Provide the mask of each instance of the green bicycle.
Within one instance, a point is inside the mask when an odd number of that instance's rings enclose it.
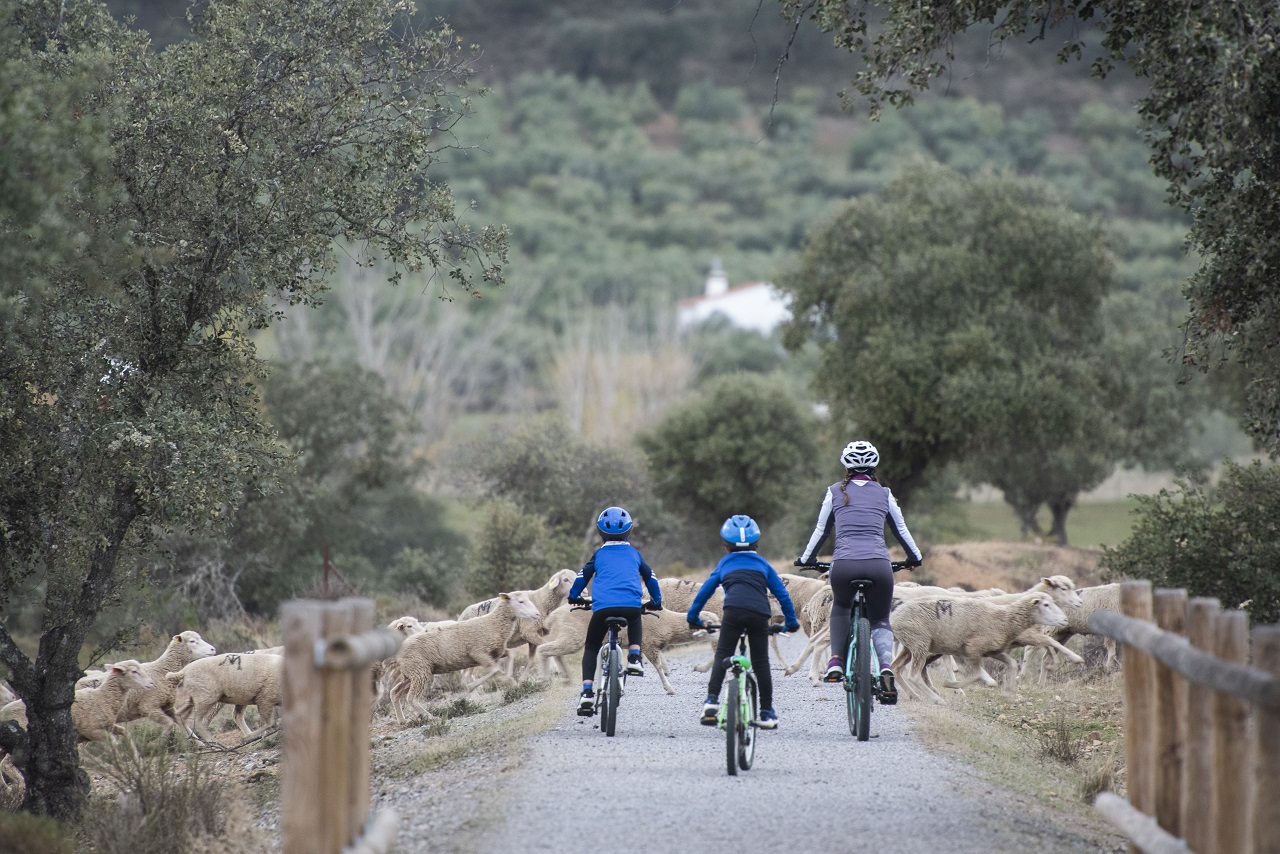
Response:
[[[747,648],[747,636],[744,631],[738,638],[738,653],[726,660],[727,695],[718,712],[717,724],[726,734],[726,762],[728,774],[736,777],[739,768],[749,771],[754,760],[759,707],[758,686]],[[783,626],[770,625],[769,634],[776,634],[786,630]],[[708,634],[713,634],[719,627],[707,627]]]

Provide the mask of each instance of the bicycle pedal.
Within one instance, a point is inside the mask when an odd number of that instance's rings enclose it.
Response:
[[[896,692],[882,692],[880,699],[881,705],[896,705],[898,701],[898,696]]]

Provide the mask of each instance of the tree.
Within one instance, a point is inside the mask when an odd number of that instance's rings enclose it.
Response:
[[[1251,377],[1244,428],[1273,452],[1280,451],[1280,382],[1274,343],[1280,331],[1280,304],[1273,297],[1280,285],[1280,242],[1275,241],[1275,211],[1280,208],[1280,113],[1274,107],[1280,88],[1280,65],[1274,60],[1280,7],[1268,0],[1216,0],[1172,9],[1163,4],[1105,0],[1075,4],[1046,4],[1021,0],[999,4],[970,0],[921,6],[907,0],[849,3],[840,0],[782,0],[783,13],[798,25],[805,16],[834,37],[835,44],[859,55],[865,64],[852,83],[876,115],[882,103],[901,106],[949,69],[956,35],[979,23],[990,24],[992,42],[1023,37],[1042,38],[1059,24],[1068,35],[1057,56],[1063,61],[1084,56],[1084,40],[1090,28],[1101,33],[1101,52],[1092,64],[1094,75],[1104,76],[1121,62],[1150,83],[1150,90],[1138,102],[1156,174],[1167,181],[1171,202],[1196,213],[1188,241],[1201,255],[1201,266],[1186,285],[1190,306],[1182,361],[1206,369],[1222,362],[1219,350],[1232,351]],[[875,36],[867,34],[870,16],[876,19]]]
[[[756,374],[730,374],[708,381],[688,402],[672,411],[655,429],[640,438],[659,497],[676,512],[684,513],[711,538],[727,516],[740,513],[751,515],[764,528],[784,515],[798,488],[807,486],[816,461],[816,422],[788,392]]]
[[[1106,550],[1100,562],[1105,569],[1122,577],[1146,578],[1159,586],[1186,588],[1191,596],[1217,597],[1227,607],[1246,607],[1255,625],[1280,622],[1280,538],[1275,534],[1280,511],[1280,467],[1255,462],[1243,467],[1227,462],[1220,482],[1212,488],[1196,482],[1179,481],[1175,489],[1138,497],[1137,520],[1129,538],[1118,547]]]
[[[0,657],[30,713],[22,770],[27,781],[24,809],[67,819],[78,815],[88,789],[69,715],[80,647],[105,602],[126,583],[155,532],[169,528],[201,533],[226,524],[249,483],[268,478],[286,454],[262,419],[254,380],[263,372],[247,332],[271,324],[278,303],[313,304],[321,299],[336,239],[408,270],[439,268],[465,291],[499,278],[505,235],[459,221],[450,192],[425,176],[443,137],[468,107],[466,59],[449,31],[415,32],[397,0],[213,2],[205,6],[190,39],[153,54],[144,36],[123,28],[92,0],[31,3],[0,0],[2,62],[23,72],[13,103],[27,105],[29,119],[4,125],[45,162],[57,162],[58,146],[85,153],[48,182],[8,169],[5,183],[35,192],[6,193],[0,209],[0,245],[31,247],[36,226],[48,228],[61,252],[22,252],[21,264],[0,270],[0,342],[0,520],[0,605],[43,597],[40,650],[33,660],[1,625]],[[25,218],[12,216],[11,197],[40,202]],[[84,237],[65,228],[64,221],[94,226]]]
[[[967,179],[939,166],[921,166],[886,187],[879,196],[856,199],[816,232],[798,267],[781,277],[778,285],[793,296],[793,320],[784,341],[793,350],[814,339],[822,346],[822,361],[815,382],[819,395],[829,403],[834,421],[873,441],[881,452],[881,471],[905,505],[931,473],[952,462],[977,461],[986,479],[1002,481],[1016,509],[1027,501],[1038,507],[1047,495],[1024,496],[1037,477],[1020,463],[1054,450],[1097,448],[1112,462],[1120,455],[1111,434],[1107,387],[1099,309],[1110,280],[1110,260],[1098,227],[1066,209],[1035,182],[984,174]],[[1075,492],[1092,484],[1098,473],[1072,462]]]

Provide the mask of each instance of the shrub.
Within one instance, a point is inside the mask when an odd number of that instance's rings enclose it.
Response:
[[[65,827],[53,819],[19,812],[15,813],[0,813],[0,850],[12,854],[74,854],[74,838]]]
[[[1185,587],[1192,596],[1217,597],[1225,607],[1246,607],[1254,623],[1280,623],[1280,506],[1280,467],[1256,462],[1246,467],[1227,463],[1221,480],[1215,488],[1179,480],[1175,491],[1163,490],[1153,496],[1138,496],[1137,521],[1129,538],[1115,549],[1106,549],[1099,564],[1112,575],[1150,579],[1157,587]]]

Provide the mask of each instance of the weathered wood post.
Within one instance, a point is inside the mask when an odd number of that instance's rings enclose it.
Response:
[[[1183,748],[1186,727],[1185,706],[1186,681],[1183,676],[1159,661],[1153,661],[1155,677],[1155,726],[1153,735],[1155,763],[1155,798],[1153,814],[1161,827],[1177,838],[1183,835],[1181,821],[1181,800]],[[1187,597],[1186,589],[1159,589],[1154,592],[1154,613],[1156,625],[1164,631],[1179,635],[1184,635]]]
[[[321,726],[322,754],[319,800],[323,839],[340,840],[344,844],[352,839],[353,833],[349,803],[351,759],[350,720],[349,710],[352,702],[352,671],[323,667],[320,671],[322,699],[324,712]],[[349,600],[326,604],[324,608],[322,637],[326,640],[346,636],[352,632],[352,617]]]
[[[1181,824],[1183,836],[1189,848],[1197,854],[1215,854],[1213,825],[1213,765],[1212,690],[1197,681],[1188,680],[1185,702],[1186,739],[1182,772],[1181,805]],[[1193,647],[1210,653],[1214,651],[1215,620],[1220,608],[1218,599],[1194,598],[1187,602],[1187,637]]]
[[[1259,706],[1256,711],[1255,732],[1254,826],[1253,843],[1253,854],[1280,854],[1280,809],[1275,802],[1280,793],[1280,709]],[[1280,624],[1256,628],[1253,632],[1254,666],[1276,677],[1280,677]]]
[[[1154,663],[1150,657],[1134,646],[1124,649],[1125,728],[1126,766],[1129,803],[1138,811],[1150,815],[1154,812],[1154,783],[1155,779],[1154,742],[1154,712],[1155,678]],[[1120,609],[1125,616],[1150,622],[1153,616],[1152,588],[1150,581],[1127,581],[1120,584]],[[1138,854],[1140,848],[1131,842],[1128,849],[1133,854]]]
[[[321,703],[320,674],[313,664],[316,643],[320,638],[322,604],[314,601],[296,600],[282,604],[281,626],[285,649],[281,727],[282,758],[281,765],[281,821],[282,851],[286,854],[315,854],[324,851],[322,829],[316,818],[314,805],[319,795],[318,784],[324,759],[321,750]]]
[[[360,599],[345,599],[335,603],[295,601],[284,604],[281,619],[285,645],[281,819],[282,851],[287,854],[385,854],[393,845],[400,821],[393,810],[382,810],[370,821],[370,753],[369,730],[372,700],[371,666],[396,653],[402,638],[397,632],[373,628],[373,602]]]
[[[1249,704],[1245,699],[1220,691],[1215,693],[1213,700],[1214,757],[1213,782],[1215,793],[1213,799],[1215,842],[1213,850],[1219,854],[1246,854],[1249,850],[1249,816],[1251,804],[1250,778],[1252,773],[1248,735]],[[1216,618],[1215,651],[1220,659],[1243,664],[1248,661],[1248,619],[1244,611],[1230,610],[1220,613]]]

